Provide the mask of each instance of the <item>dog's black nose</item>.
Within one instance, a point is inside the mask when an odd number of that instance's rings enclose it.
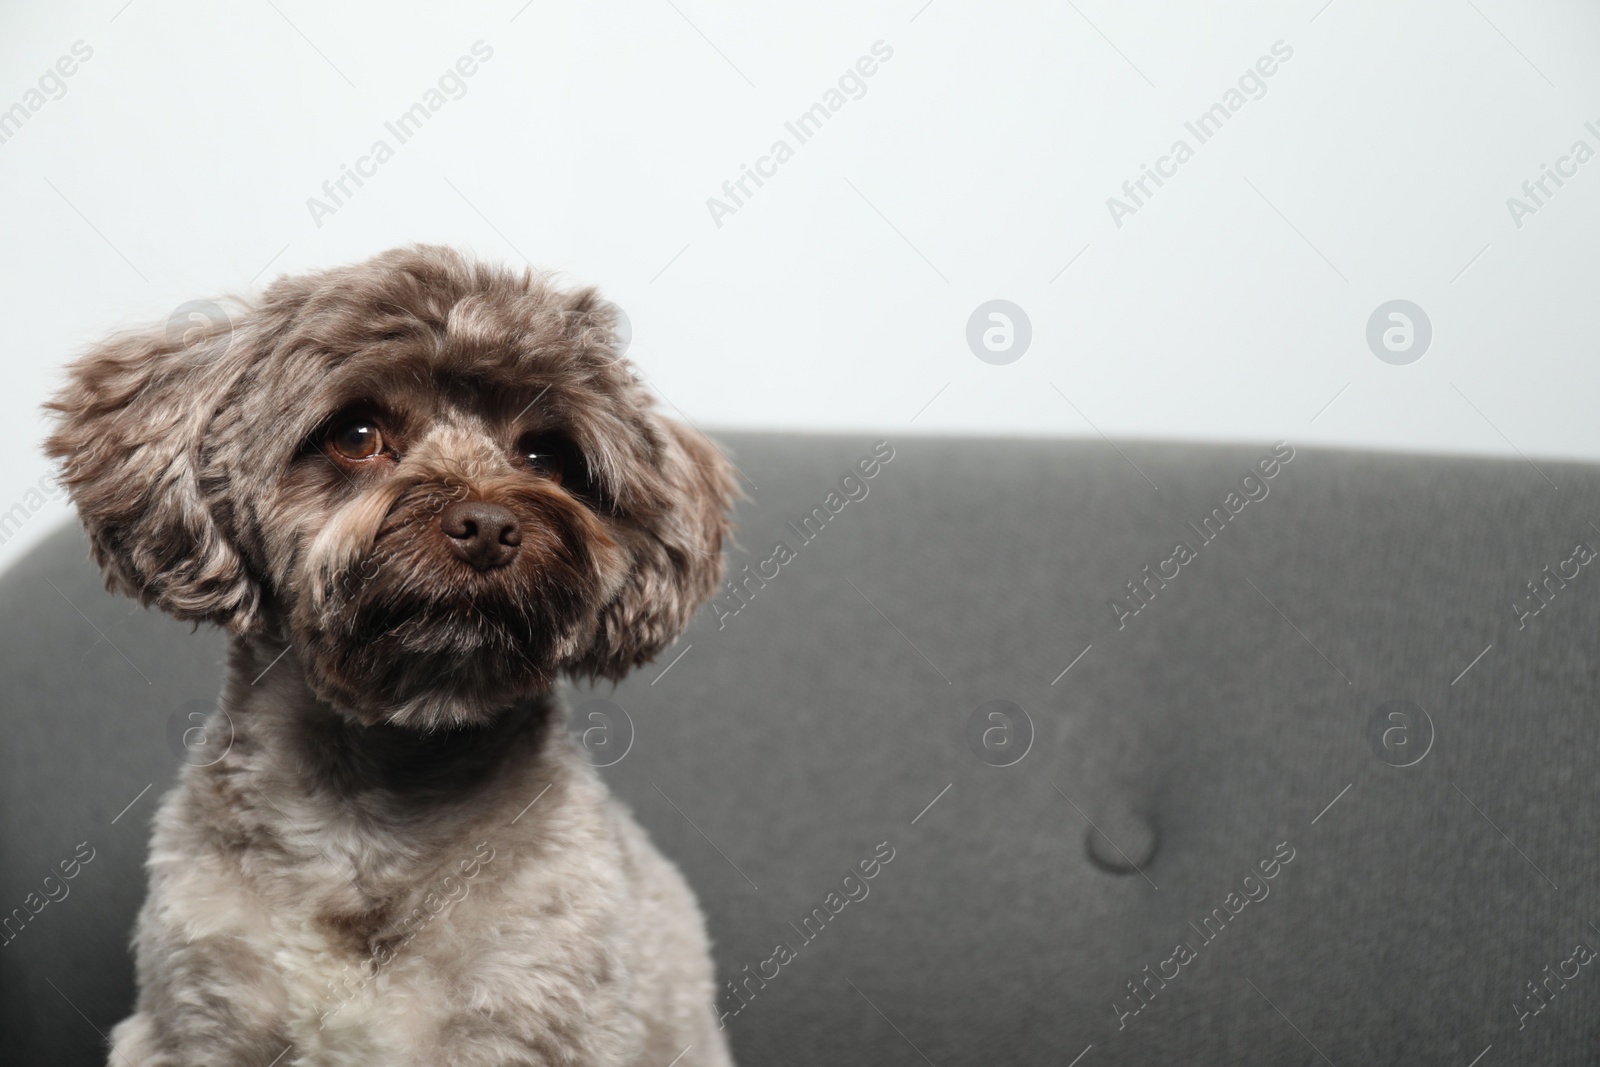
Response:
[[[451,504],[441,513],[440,526],[453,550],[464,560],[479,570],[487,570],[506,565],[514,558],[521,541],[520,527],[513,513],[505,507],[483,501],[464,501]]]

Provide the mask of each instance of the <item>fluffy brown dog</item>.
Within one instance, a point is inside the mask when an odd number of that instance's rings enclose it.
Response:
[[[219,623],[233,634],[227,682],[211,727],[234,732],[225,756],[188,768],[159,809],[149,863],[151,886],[136,934],[138,1010],[114,1030],[111,1063],[119,1067],[604,1064],[726,1064],[702,919],[689,888],[569,744],[552,686],[562,674],[615,679],[662,650],[717,587],[733,489],[726,464],[705,439],[661,418],[616,349],[612,311],[590,290],[566,292],[433,246],[392,251],[356,266],[277,281],[238,321],[173,337],[165,329],[111,341],[79,360],[52,407],[61,420],[49,442],[111,586],[187,620]]]

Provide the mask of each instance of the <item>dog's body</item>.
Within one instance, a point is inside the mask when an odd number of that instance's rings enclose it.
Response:
[[[347,1065],[668,1064],[729,1063],[710,1005],[714,995],[705,937],[690,889],[571,747],[554,703],[537,700],[486,729],[461,735],[444,761],[437,740],[391,728],[350,727],[318,711],[289,655],[249,687],[281,649],[236,646],[223,718],[208,726],[213,744],[232,743],[217,762],[189,767],[158,815],[150,862],[151,890],[138,926],[141,1008],[115,1031],[113,1065],[265,1064],[289,1048],[278,1064]],[[163,1052],[175,1036],[184,1056]],[[200,998],[217,1004],[195,1012]]]
[[[590,293],[564,294],[437,249],[412,249],[338,272],[277,283],[237,338],[133,338],[90,354],[54,407],[66,417],[51,442],[111,583],[183,618],[219,622],[235,633],[223,699],[207,725],[208,748],[160,807],[149,863],[151,886],[136,935],[138,1010],[115,1030],[110,1063],[121,1067],[602,1064],[728,1064],[702,919],[688,886],[575,751],[552,687],[558,673],[616,677],[661,649],[716,586],[731,489],[723,463],[707,445],[659,418],[612,350],[604,310]]]

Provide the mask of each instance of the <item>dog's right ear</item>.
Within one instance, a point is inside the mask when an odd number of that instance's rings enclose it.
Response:
[[[207,430],[238,378],[242,366],[234,324],[212,304],[200,323],[173,321],[158,329],[114,338],[96,347],[69,367],[67,384],[45,407],[58,416],[58,426],[46,442],[46,452],[61,463],[60,479],[76,505],[108,587],[156,605],[182,620],[215,622],[238,634],[251,631],[258,624],[259,586],[219,525],[202,473]]]

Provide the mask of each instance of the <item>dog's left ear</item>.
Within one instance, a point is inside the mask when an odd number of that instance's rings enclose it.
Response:
[[[219,526],[202,472],[207,430],[246,363],[236,325],[220,314],[202,326],[177,323],[115,338],[92,349],[69,368],[69,381],[45,407],[58,416],[58,426],[46,442],[46,452],[61,463],[61,481],[73,499],[109,588],[156,605],[181,620],[216,622],[239,634],[256,625],[260,589],[237,551]],[[210,487],[213,496],[225,488],[226,479]]]
[[[731,528],[729,514],[738,492],[730,465],[703,434],[668,420],[661,420],[664,447],[659,460],[661,481],[672,503],[666,512],[643,524],[642,541],[634,550],[635,567],[618,595],[602,610],[593,644],[570,669],[575,675],[619,679],[635,667],[650,660],[680,634],[697,608],[717,592],[723,575],[722,545]]]

